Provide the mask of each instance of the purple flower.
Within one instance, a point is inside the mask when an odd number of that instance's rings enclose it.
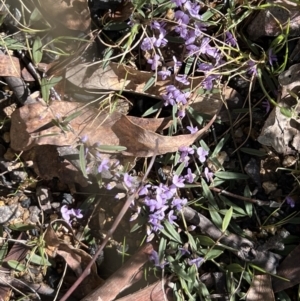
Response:
[[[151,63],[151,68],[152,70],[156,70],[157,69],[160,62],[159,63],[160,59],[160,56],[156,54],[155,54],[153,58],[152,59],[148,59],[147,61],[150,65]]]
[[[262,102],[262,106],[265,108],[266,112],[266,114],[268,114],[271,108],[270,102],[267,100],[266,100]]]
[[[163,210],[163,211],[167,209],[167,206],[165,206],[166,202],[167,201],[159,196],[158,195],[157,199],[153,199],[148,197],[145,198],[144,202],[149,208],[150,212],[154,212],[156,210]]]
[[[175,28],[175,32],[179,34],[181,38],[186,39],[188,38],[188,30],[187,25],[183,24],[179,24],[181,25],[177,25]]]
[[[168,214],[168,220],[170,223],[171,224],[175,223],[174,222],[175,219],[176,221],[177,217],[178,216],[173,215],[174,211],[175,210],[170,210],[170,212]]]
[[[185,115],[185,110],[178,110],[177,114],[178,118],[182,119],[183,118],[184,118],[186,114]]]
[[[198,258],[190,259],[188,260],[188,264],[191,265],[195,264],[197,268],[199,268],[201,263],[203,260],[203,258],[201,257],[196,257]]]
[[[160,75],[162,80],[167,80],[165,79],[171,75],[171,72],[168,70],[161,70],[163,71],[158,71],[157,74]]]
[[[127,173],[125,173],[124,176],[124,182],[127,187],[130,188],[132,187],[134,180],[134,178]]]
[[[247,62],[248,67],[247,69],[247,73],[251,75],[257,75],[257,66],[255,62],[251,60]]]
[[[194,133],[198,132],[198,127],[197,126],[195,127],[189,126],[185,127],[190,131],[191,134],[195,134]]]
[[[201,85],[202,85],[204,89],[208,90],[212,90],[213,88],[213,82],[219,77],[216,75],[211,75],[207,76],[202,82]]]
[[[193,183],[194,181],[194,177],[195,179],[196,175],[192,173],[190,168],[188,168],[187,171],[187,175],[184,176],[184,178],[188,181],[186,182]]]
[[[189,12],[191,16],[195,18],[200,19],[199,13],[198,15],[200,9],[200,5],[197,5],[197,3],[193,3],[190,1],[186,1],[185,5],[184,3],[184,8]]]
[[[155,38],[155,40],[153,44],[154,46],[160,48],[158,47],[162,47],[166,46],[167,42],[168,42],[167,39],[165,39],[163,34],[161,33],[160,33],[158,38]]]
[[[204,163],[206,160],[206,156],[210,153],[201,147],[200,146],[197,150],[197,153],[199,157],[199,161],[202,163]]]
[[[148,188],[152,187],[151,186],[151,184],[149,184],[142,186],[143,187],[139,190],[139,194],[140,196],[143,195],[147,195],[149,192]]]
[[[181,188],[185,186],[184,183],[185,179],[181,176],[179,176],[175,174],[173,177],[172,182],[176,187]]]
[[[80,209],[73,209],[73,208],[69,210],[67,206],[65,205],[64,204],[61,208],[61,213],[63,218],[66,222],[70,224],[70,221],[71,217],[82,218],[83,216]]]
[[[191,254],[188,250],[188,249],[183,247],[179,247],[178,250],[180,251],[181,255],[190,255]]]
[[[87,135],[83,135],[80,139],[82,143],[86,143],[88,140],[88,136]]]
[[[158,254],[155,250],[152,250],[151,255],[149,255],[150,262],[151,261],[153,261],[154,265],[155,266],[160,268],[163,269],[165,265],[169,264],[168,263],[164,261],[160,262]]]
[[[273,63],[278,61],[276,54],[273,54],[273,50],[271,47],[268,52],[268,60],[270,65],[273,66]]]
[[[184,199],[176,198],[174,200],[173,198],[172,205],[172,206],[176,208],[176,210],[180,211],[185,204],[187,203],[187,199],[183,198]]]
[[[177,60],[175,56],[173,56],[174,66],[176,68],[178,68],[182,66],[182,62]]]
[[[207,182],[211,182],[212,178],[213,178],[214,174],[212,171],[211,173],[208,167],[205,167],[204,172],[204,174],[206,178]]]
[[[289,196],[288,195],[285,199],[287,204],[292,208],[296,207],[295,206],[295,202],[293,198]]]
[[[180,10],[179,10],[175,12],[175,18],[179,25],[185,24],[186,25],[188,24],[190,19],[189,16],[182,11]]]
[[[225,42],[230,45],[234,47],[237,46],[237,42],[233,35],[228,31],[227,33],[226,31],[226,38]]]
[[[171,0],[171,2],[175,3],[178,7],[185,3],[187,0]]]
[[[187,79],[187,75],[183,74],[185,75],[181,75],[175,76],[175,78],[176,80],[184,85],[189,85],[190,83]]]
[[[105,170],[109,170],[109,164],[108,166],[109,161],[110,160],[106,158],[104,159],[103,159],[98,167],[98,173],[100,173]]]
[[[142,42],[140,48],[144,51],[153,49],[153,45],[156,39],[154,38],[156,37],[146,37]]]
[[[211,64],[205,63],[200,63],[199,65],[198,63],[198,67],[197,71],[205,71],[203,72],[209,71],[214,68],[213,67]]]

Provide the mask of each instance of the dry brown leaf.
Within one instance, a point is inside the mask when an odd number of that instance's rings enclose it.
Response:
[[[52,18],[61,23],[68,28],[72,30],[76,30],[85,31],[90,28],[91,20],[90,13],[87,0],[43,0],[39,3],[41,4],[40,8],[44,13],[46,17]]]
[[[79,88],[104,90],[127,91],[152,97],[162,99],[162,95],[166,93],[166,86],[174,83],[175,79],[173,74],[168,80],[159,80],[145,92],[143,90],[149,79],[153,76],[153,72],[140,71],[133,68],[115,63],[111,63],[104,69],[96,65],[88,67],[84,64],[80,64],[68,69],[66,73],[66,79],[71,83]],[[237,93],[231,88],[227,87],[220,87],[220,91],[214,94],[200,95],[195,95],[190,105],[198,112],[212,116],[218,112],[226,99],[232,99],[237,97]],[[195,87],[203,81],[203,77],[198,77],[191,80],[193,88]]]
[[[0,76],[7,76],[20,77],[21,73],[20,67],[20,63],[18,58],[7,55],[0,55]]]
[[[123,146],[127,148],[122,155],[140,157],[150,157],[154,155],[157,141],[158,145],[157,155],[177,151],[180,146],[190,145],[208,129],[215,119],[215,117],[202,129],[194,134],[176,136],[172,137],[159,135],[132,122],[133,121],[138,122],[136,118],[127,117],[119,113],[105,114],[100,114],[97,110],[92,107],[83,106],[81,103],[61,102],[53,102],[48,108],[39,103],[31,104],[22,107],[14,112],[11,119],[11,146],[15,151],[27,150],[36,145],[52,145],[61,146],[72,145],[82,136],[87,135],[89,144],[93,145],[100,142],[103,145],[108,145]],[[69,131],[62,131],[59,127],[54,125],[52,121],[57,116],[64,118],[79,111],[81,114],[69,122]],[[153,129],[162,127],[162,123],[158,122]]]
[[[278,278],[273,277],[272,282],[274,292],[279,292],[289,288],[300,283],[300,265],[297,260],[299,258],[300,254],[300,245],[298,245],[283,261],[280,265],[277,271],[277,275],[284,278],[288,279],[290,281],[285,281]]]
[[[267,274],[262,274],[264,275],[255,275],[253,279],[250,287],[247,293],[246,301],[275,301],[274,293],[272,289],[271,280],[271,276]]]

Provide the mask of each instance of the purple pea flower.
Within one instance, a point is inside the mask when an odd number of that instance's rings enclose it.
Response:
[[[191,254],[188,250],[188,249],[183,247],[179,247],[178,250],[180,251],[181,255],[190,255]]]
[[[177,25],[175,28],[175,32],[179,34],[181,38],[186,39],[188,39],[188,30],[187,25],[183,24],[179,24],[181,25]]]
[[[193,183],[196,176],[194,173],[193,174],[190,168],[188,168],[187,171],[187,175],[184,176],[184,178],[188,181],[186,182]]]
[[[212,171],[211,173],[208,167],[205,167],[204,172],[205,177],[207,181],[207,182],[211,182],[212,178],[213,178],[214,174]]]
[[[156,37],[147,37],[145,38],[144,38],[141,44],[140,48],[144,51],[150,50],[153,49],[154,43],[156,39],[154,38]]]
[[[132,187],[134,180],[134,178],[127,173],[125,173],[124,176],[124,182],[127,187],[130,188]]]
[[[150,65],[151,63],[151,68],[152,70],[156,70],[157,69],[159,64],[160,64],[160,56],[156,54],[155,54],[153,58],[152,59],[148,59],[147,61]]]
[[[295,206],[295,202],[293,198],[289,196],[288,195],[285,199],[286,203],[292,208],[296,207]]]
[[[182,11],[180,10],[179,10],[175,12],[175,18],[179,25],[185,24],[186,25],[188,24],[190,19],[189,16]]]
[[[186,114],[185,111],[186,110],[178,110],[177,115],[179,119],[180,117],[180,119],[184,118]]]
[[[196,133],[197,131],[198,133],[198,127],[196,126],[197,127],[187,126],[187,128],[190,132],[192,134]]]
[[[197,153],[199,157],[199,161],[202,163],[204,163],[206,160],[206,156],[210,153],[201,147],[200,146],[197,150]]]
[[[257,75],[257,66],[254,61],[251,60],[247,62],[248,67],[247,69],[247,73],[251,75]]]
[[[80,139],[82,143],[86,143],[88,140],[88,136],[87,135],[83,135]]]
[[[61,207],[61,213],[63,218],[66,222],[70,224],[70,221],[71,217],[82,218],[83,216],[80,209],[73,209],[73,208],[69,210],[66,204]]]
[[[176,80],[184,85],[189,85],[190,83],[187,79],[187,75],[183,74],[185,75],[180,75],[182,74],[175,76],[175,78]]]
[[[178,68],[182,66],[182,62],[177,60],[175,56],[173,56],[174,66],[174,67]]]
[[[160,268],[163,269],[165,265],[169,264],[168,263],[164,261],[160,262],[158,254],[155,250],[152,250],[151,255],[149,255],[150,262],[151,261],[153,261],[154,265],[155,266]]]
[[[158,71],[157,74],[160,75],[162,80],[166,80],[168,76],[169,77],[171,74],[172,73],[168,70],[161,70],[163,71]]]
[[[168,216],[168,220],[170,223],[171,224],[175,223],[174,222],[174,220],[178,219],[176,218],[178,217],[173,214],[174,212],[174,210],[170,210],[170,211],[167,216]]]
[[[237,46],[237,42],[233,35],[228,31],[227,33],[226,31],[226,38],[225,42],[229,45],[234,47]]]
[[[197,71],[202,71],[204,72],[209,71],[214,68],[213,67],[211,64],[205,63],[200,63],[199,65],[198,63],[198,67]]]
[[[184,4],[187,0],[171,0],[171,2],[175,3],[178,7]]]
[[[200,7],[201,6],[196,4],[198,3],[192,3],[192,2],[188,0],[184,5],[184,8],[189,12],[191,16],[197,19],[200,19],[201,18],[198,13],[199,13]]]
[[[188,260],[188,264],[191,265],[195,264],[197,268],[199,268],[201,263],[203,260],[203,258],[201,257],[196,257],[198,258],[190,259]]]
[[[273,63],[278,61],[276,54],[273,54],[273,50],[271,47],[268,52],[268,60],[270,65],[273,66]]]
[[[181,176],[179,176],[175,174],[173,177],[172,182],[176,187],[181,188],[185,186],[184,181],[186,180]]]
[[[265,108],[266,112],[266,114],[268,114],[271,108],[270,102],[267,100],[266,100],[262,102],[262,106]]]
[[[104,159],[103,159],[98,167],[98,173],[100,173],[105,170],[109,170],[109,164],[108,166],[109,161],[110,160],[106,158]]]
[[[172,206],[176,208],[176,210],[180,211],[185,204],[187,203],[187,199],[183,198],[183,199],[178,198],[174,198],[171,204],[172,204]]]

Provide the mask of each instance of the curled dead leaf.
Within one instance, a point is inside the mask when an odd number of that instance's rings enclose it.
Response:
[[[169,120],[161,119],[153,123],[144,121],[144,119],[128,117],[116,112],[111,114],[99,113],[95,108],[78,103],[62,102],[53,102],[48,108],[39,103],[32,104],[24,106],[14,112],[11,119],[12,123],[10,135],[11,135],[11,147],[15,150],[21,151],[27,150],[36,145],[50,145],[63,146],[72,145],[78,141],[80,137],[87,136],[89,145],[93,145],[100,142],[103,145],[109,145],[122,146],[126,147],[126,151],[121,153],[126,156],[145,157],[150,157],[154,155],[156,140],[158,143],[158,148],[157,155],[177,151],[178,147],[191,144],[205,132],[211,125],[215,119],[215,115],[212,119],[206,126],[195,134],[183,135],[172,137],[159,135],[153,131],[164,128],[169,124]],[[60,122],[63,123],[66,118],[76,112],[80,112],[62,128],[54,124],[53,120],[57,120],[57,116],[60,116]]]

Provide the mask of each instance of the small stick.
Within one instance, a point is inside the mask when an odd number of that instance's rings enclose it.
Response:
[[[101,253],[107,243],[112,236],[120,222],[124,216],[131,204],[135,199],[137,197],[142,185],[140,185],[140,187],[130,196],[129,196],[118,215],[113,224],[111,228],[107,233],[107,234],[102,243],[95,254],[92,259],[86,267],[83,272],[80,276],[74,283],[61,299],[60,301],[66,301],[67,299],[83,280],[83,279],[89,275],[91,267]],[[143,178],[142,183],[145,181],[154,163],[156,156],[156,155],[154,155],[151,160],[148,167],[146,172]],[[158,146],[158,142],[156,139],[156,144],[155,153],[157,154]]]
[[[242,200],[248,202],[256,204],[259,206],[269,206],[270,204],[270,202],[268,201],[263,201],[256,199],[254,199],[238,195],[231,193],[225,190],[220,189],[215,187],[209,187],[210,189],[211,190],[216,192],[220,194],[227,195],[234,198]]]

